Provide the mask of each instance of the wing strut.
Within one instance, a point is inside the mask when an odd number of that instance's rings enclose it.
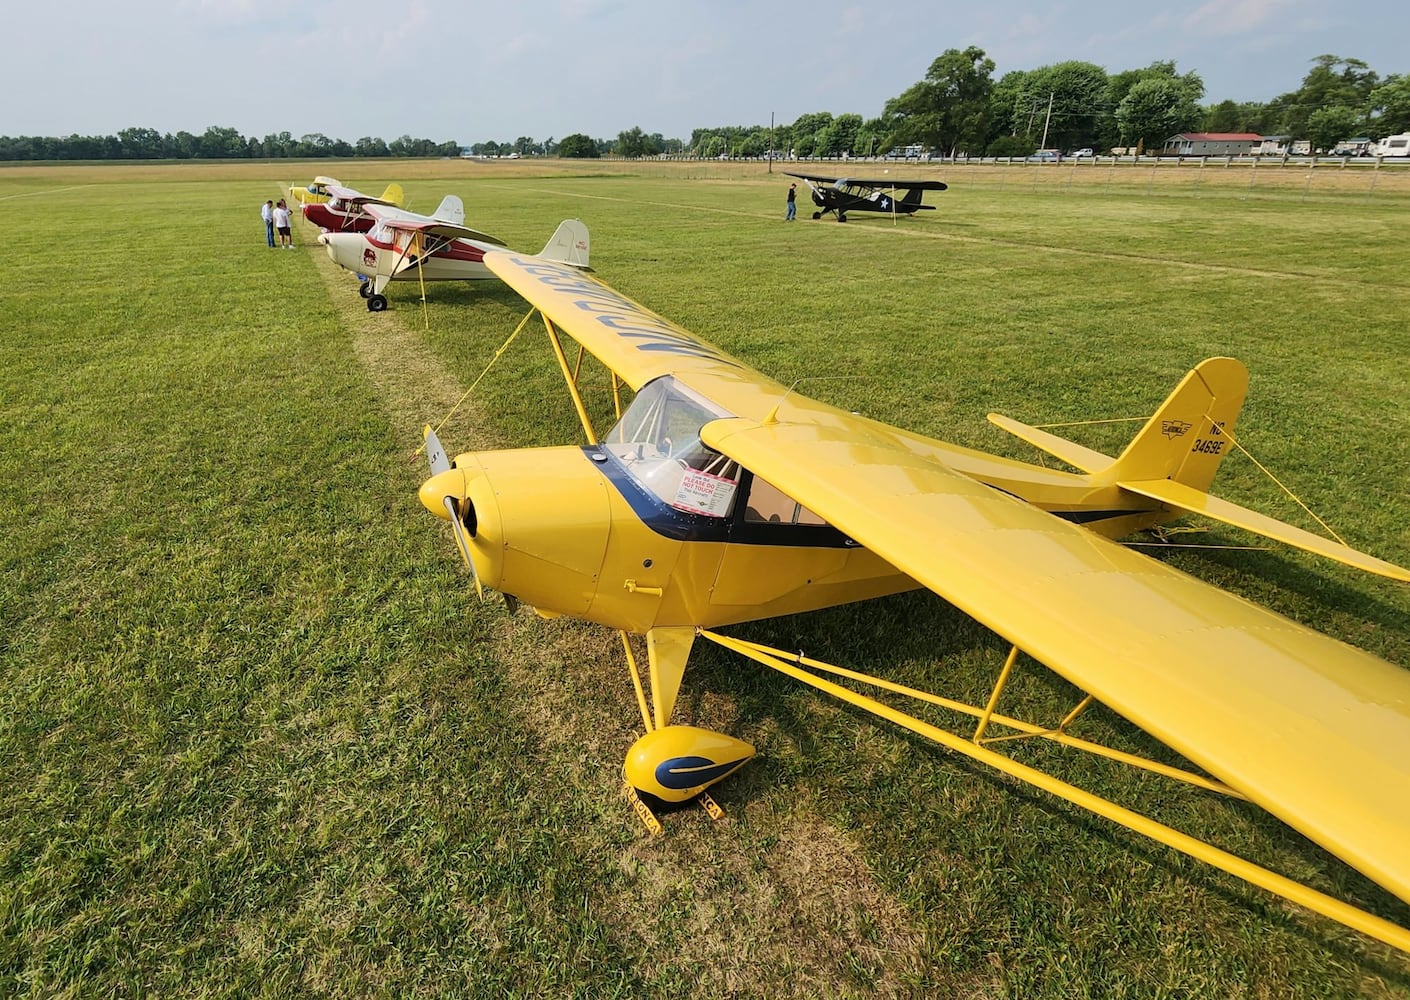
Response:
[[[815,674],[806,667],[869,683],[971,714],[989,714],[994,722],[1033,730],[1032,734],[1071,744],[1080,742],[1056,730],[1048,731],[946,699],[793,654],[701,629],[698,635],[972,759],[982,763],[1174,849],[1405,952],[1410,952],[1410,930],[1294,881],[994,751]],[[1181,779],[1238,796],[1237,792],[1191,774]],[[1148,769],[1186,774],[1144,761],[1137,765]],[[1084,709],[1081,704],[1069,717]],[[1112,750],[1103,756],[1117,756]]]
[[[557,331],[547,314],[540,312],[546,330],[548,334],[575,407],[589,444],[597,444],[597,439],[576,384],[576,373],[571,371]],[[579,364],[582,360],[580,353]]]

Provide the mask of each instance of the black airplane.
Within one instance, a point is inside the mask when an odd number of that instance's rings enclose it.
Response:
[[[803,181],[810,187],[813,203],[820,209],[811,216],[815,220],[830,212],[835,212],[839,222],[845,222],[847,213],[853,211],[862,211],[910,215],[919,210],[933,210],[934,206],[921,204],[922,192],[927,190],[944,191],[948,185],[939,181],[904,181],[885,179],[851,179],[784,172]],[[896,197],[897,192],[905,192],[900,198]]]

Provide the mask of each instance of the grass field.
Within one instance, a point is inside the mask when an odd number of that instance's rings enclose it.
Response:
[[[373,316],[301,227],[295,252],[267,250],[256,208],[283,183],[327,172],[368,191],[396,179],[421,210],[457,192],[473,225],[532,251],[569,215],[591,226],[595,271],[617,289],[802,392],[927,434],[1031,460],[1032,451],[984,422],[990,409],[1036,423],[1147,415],[1195,361],[1228,353],[1252,371],[1240,440],[1352,544],[1410,566],[1410,420],[1405,405],[1410,334],[1410,197],[1399,174],[1335,185],[1216,180],[1173,166],[1117,184],[1100,169],[942,168],[951,187],[922,218],[782,223],[784,179],[745,165],[493,164],[442,162],[0,168],[0,202],[14,225],[0,331],[3,684],[0,688],[0,996],[1410,997],[1410,958],[705,646],[696,650],[679,709],[684,719],[753,741],[760,757],[718,790],[726,823],[685,810],[653,841],[618,796],[621,760],[640,720],[614,634],[475,602],[449,538],[417,502],[419,426],[443,418],[527,309],[498,283],[432,286],[424,314],[414,285],[391,286],[392,311]],[[1006,647],[926,594],[738,628],[736,634],[982,702]],[[1021,758],[1409,927],[1410,908],[1257,810],[1039,745]],[[1286,551],[1217,549],[1162,557],[1291,617],[1410,667],[1410,589]],[[522,337],[440,433],[450,448],[571,443],[580,433],[542,334]],[[1231,458],[1215,486],[1222,496],[1313,527],[1249,461]],[[1031,665],[1010,686],[1005,709],[1045,719],[1072,707],[1074,689]],[[1165,759],[1170,755],[1116,716],[1090,712],[1083,734]],[[1109,425],[1071,429],[1085,444],[1113,452],[1132,428]],[[1234,530],[1213,530],[1202,542],[1247,545]]]

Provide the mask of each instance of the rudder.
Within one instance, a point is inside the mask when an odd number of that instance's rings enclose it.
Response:
[[[435,220],[459,226],[464,226],[465,214],[463,204],[460,198],[454,195],[446,195],[432,216]]]
[[[1218,357],[1205,360],[1188,373],[1112,465],[1099,478],[1112,482],[1168,479],[1202,492],[1208,491],[1219,465],[1232,448],[1230,437],[1247,392],[1248,374],[1244,365],[1234,358]]]

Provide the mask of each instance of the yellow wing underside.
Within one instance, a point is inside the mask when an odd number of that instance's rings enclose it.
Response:
[[[1410,817],[1410,756],[1390,749],[1410,746],[1410,673],[966,478],[913,451],[901,437],[886,443],[868,421],[864,437],[847,432],[852,416],[837,411],[827,424],[725,420],[706,425],[702,440],[775,484],[860,543],[1404,899],[1410,900],[1410,852],[1404,848]]]

